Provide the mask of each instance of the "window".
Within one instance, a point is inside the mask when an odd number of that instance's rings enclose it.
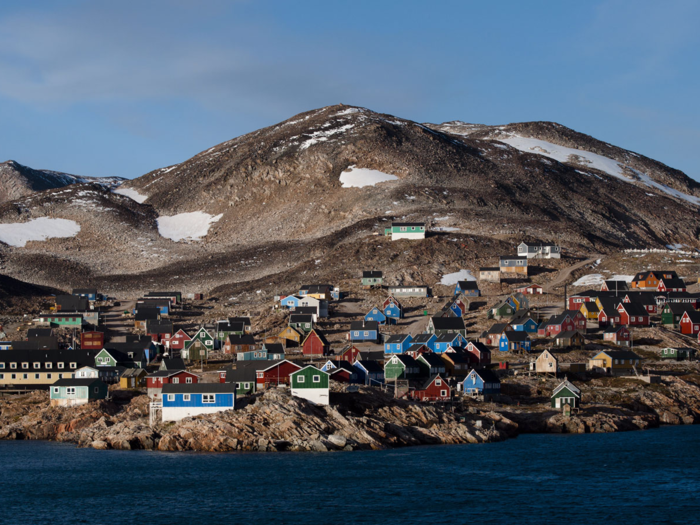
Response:
[[[33,363],[33,368],[35,369],[39,369],[40,367],[40,363],[36,362]]]
[[[94,393],[99,393],[99,387],[94,387]]]
[[[46,362],[45,364],[45,368],[47,369],[51,369],[52,367],[52,363],[50,362]]]
[[[297,383],[304,383],[305,381],[305,377],[303,376],[297,376]]]
[[[26,374],[23,374],[23,379],[26,379],[24,380],[28,379],[28,374],[24,373]]]
[[[76,388],[74,387],[67,387],[66,390],[66,395],[75,395],[76,391]]]
[[[71,369],[75,369],[77,368],[77,364],[75,362],[71,362],[73,363],[69,363],[71,364],[69,365]]]
[[[400,231],[402,232],[406,232],[407,230],[407,228],[405,227],[400,227]]]
[[[59,387],[53,387],[53,392],[54,394],[58,394],[60,390]]]
[[[0,369],[4,369],[5,367],[5,363],[3,362],[1,363],[0,364]]]
[[[179,378],[175,377],[174,379],[173,377],[172,383],[175,384],[179,384]]]
[[[173,401],[175,400],[175,395],[173,394],[168,394],[167,396],[167,400],[172,402]]]
[[[191,397],[191,395],[189,394],[184,394],[183,397],[183,401],[188,402],[190,401]]]
[[[216,394],[203,394],[202,397],[202,402],[205,403],[215,403]]]
[[[52,375],[53,374],[49,373],[47,375],[46,373],[46,378],[48,379],[52,379]]]
[[[0,380],[4,379],[4,374],[0,373]]]
[[[211,346],[213,343],[213,341],[211,340],[206,340],[205,343],[206,346]]]
[[[355,331],[354,334],[355,337],[359,337],[359,331]]]
[[[17,367],[17,363],[14,363],[14,362],[10,364],[11,369],[16,369]]]
[[[11,374],[11,379],[15,380],[16,378],[16,374],[12,373],[14,374]]]
[[[35,379],[38,379],[36,380],[40,379],[40,374],[38,373],[35,374]]]
[[[61,373],[59,373],[58,376],[59,379],[62,379],[63,378],[63,374]]]
[[[23,363],[22,364],[22,369],[27,369],[29,368],[29,364],[25,362]]]
[[[58,369],[62,369],[64,368],[64,364],[63,362],[59,362],[58,364],[57,362],[57,367]]]
[[[242,385],[244,385],[244,389],[248,389],[250,388],[250,384],[251,383],[247,382]]]
[[[441,386],[442,382],[440,379],[438,379],[435,381],[435,385],[437,386]]]
[[[365,337],[368,337],[369,336],[369,332],[367,331],[365,331],[364,334]]]
[[[313,383],[320,383],[320,375],[314,375],[313,378]]]
[[[441,390],[440,392],[440,396],[443,397],[447,397],[447,391],[445,390]]]

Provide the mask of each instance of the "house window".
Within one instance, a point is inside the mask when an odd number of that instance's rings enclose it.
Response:
[[[203,403],[210,403],[208,404],[215,403],[216,394],[203,394],[202,399]]]
[[[14,374],[11,374],[11,379],[15,380],[16,378],[16,374],[12,373]]]
[[[29,364],[25,362],[26,363],[22,363],[22,369],[27,369],[29,368]]]
[[[64,363],[60,362],[56,364],[58,369],[63,369],[64,367]]]
[[[357,331],[355,331],[354,334],[355,337],[359,337],[359,332]]]
[[[76,393],[76,388],[74,387],[67,387],[66,390],[66,395],[75,395]]]
[[[364,334],[365,337],[368,337],[369,336],[369,332],[367,331],[365,331]]]
[[[183,397],[183,401],[188,402],[189,402],[191,398],[190,394],[184,394]]]
[[[40,374],[38,373],[35,374],[35,379],[38,379],[36,380],[40,379]]]
[[[251,383],[247,382],[245,383],[244,384],[244,389],[248,389],[250,388],[250,384]]]
[[[175,400],[175,395],[173,394],[168,394],[167,396],[167,400],[171,402]]]
[[[71,362],[73,363],[70,363],[70,368],[73,369],[77,368],[77,364],[75,362]]]
[[[175,377],[177,378],[173,378],[172,383],[174,384],[178,384],[179,382],[179,378]]]
[[[213,343],[213,341],[211,340],[206,340],[205,343],[206,346],[211,346]]]
[[[10,368],[12,369],[16,369],[17,368],[17,364],[13,362],[13,363],[10,364]]]
[[[320,375],[314,375],[313,378],[313,383],[320,383]]]
[[[407,228],[405,227],[400,227],[400,231],[402,232],[406,232],[407,230]]]
[[[52,368],[52,363],[50,362],[46,362],[45,364],[45,368],[50,369]]]
[[[447,395],[447,391],[445,390],[441,390],[440,392],[440,396],[442,397],[446,397]]]
[[[187,377],[186,379],[186,383],[189,384],[193,383],[192,382],[192,377]]]
[[[53,389],[53,393],[55,394],[59,394],[60,388],[58,387],[54,387]]]
[[[32,364],[34,369],[39,369],[40,367],[40,363],[36,362]]]
[[[52,379],[52,375],[53,374],[50,373],[46,374],[47,379]]]
[[[23,379],[26,379],[24,380],[28,379],[28,374],[24,373],[26,374],[23,374]]]
[[[438,379],[435,381],[435,385],[437,386],[441,386],[442,383],[440,379]]]
[[[4,363],[0,363],[0,369],[4,369],[5,367],[5,363],[3,362]]]
[[[99,388],[98,387],[94,387],[94,393],[98,393],[99,392]]]
[[[304,383],[305,381],[305,377],[303,376],[297,376],[297,383]]]

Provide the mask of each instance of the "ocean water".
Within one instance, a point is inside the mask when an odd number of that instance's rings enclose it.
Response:
[[[671,427],[648,431],[593,435],[525,435],[499,444],[420,447],[386,451],[327,453],[241,453],[229,454],[165,453],[141,451],[100,451],[47,442],[0,442],[0,521],[3,525],[26,524],[198,524],[338,524],[489,523],[534,524],[549,523],[700,524],[700,427]]]

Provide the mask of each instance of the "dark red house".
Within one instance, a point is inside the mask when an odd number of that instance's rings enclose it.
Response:
[[[572,318],[565,312],[561,314],[551,317],[550,320],[538,329],[538,335],[548,337],[557,335],[564,332],[576,330],[576,326]]]
[[[82,350],[101,350],[104,346],[104,333],[96,331],[88,331],[86,332],[82,332],[80,336],[80,345]]]
[[[620,324],[626,326],[648,326],[650,321],[649,314],[643,306],[637,303],[626,303],[622,302],[617,306],[617,310],[620,316]]]
[[[679,325],[680,330],[682,334],[692,335],[700,333],[700,312],[696,311],[690,311],[686,310],[680,320]]]
[[[361,352],[356,346],[352,345],[340,351],[342,352],[337,356],[337,360],[347,361],[351,363],[354,363],[356,359],[360,357]]]
[[[166,347],[175,350],[183,350],[187,341],[191,341],[191,338],[184,330],[180,329],[178,331],[168,337],[163,337],[162,342]]]
[[[148,375],[146,378],[146,384],[149,397],[156,399],[160,398],[163,385],[166,384],[194,384],[198,383],[199,378],[196,374],[183,370],[160,370]]]
[[[258,389],[266,388],[270,386],[276,386],[280,384],[289,384],[289,375],[302,368],[300,366],[287,360],[282,360],[280,361],[272,362],[268,368],[256,371],[256,383]]]
[[[480,342],[469,342],[464,350],[469,356],[470,364],[486,366],[491,364],[491,352],[486,345]]]
[[[328,342],[321,332],[315,329],[312,329],[305,338],[302,345],[303,349],[303,354],[307,356],[321,356],[328,355],[330,347]]]
[[[451,390],[449,384],[442,378],[440,374],[435,374],[428,379],[418,388],[411,393],[411,396],[415,399],[423,401],[449,401],[451,397]]]

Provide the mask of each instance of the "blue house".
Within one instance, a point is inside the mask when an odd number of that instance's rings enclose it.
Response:
[[[97,289],[73,289],[71,295],[81,297],[87,298],[91,302],[97,301],[98,296]]]
[[[362,361],[357,359],[353,365],[353,367],[358,371],[358,383],[369,385],[377,385],[384,384],[385,376],[383,367],[379,362],[370,360]]]
[[[353,321],[351,324],[347,337],[349,341],[367,341],[376,342],[379,337],[379,324],[375,321]]]
[[[283,297],[280,301],[281,306],[286,308],[291,309],[298,307],[300,302],[302,298],[294,295]]]
[[[164,384],[162,390],[162,421],[178,421],[184,418],[204,414],[208,414],[235,409],[236,391],[236,383],[179,383],[177,384]]]
[[[501,386],[500,379],[493,371],[486,369],[473,369],[459,385],[458,388],[464,393],[470,395],[499,395]]]
[[[401,354],[405,352],[411,345],[412,341],[412,336],[404,334],[395,334],[386,339],[384,343],[384,350],[385,354]]]
[[[468,343],[466,339],[460,334],[444,334],[437,337],[435,341],[434,348],[434,352],[439,353],[443,353],[448,350],[449,347],[456,348],[466,348]]]
[[[462,294],[468,297],[480,297],[480,291],[478,285],[476,281],[458,281],[455,287],[454,292],[455,296]]]
[[[424,345],[433,351],[435,351],[435,344],[438,337],[434,334],[423,333],[415,336],[411,342],[411,344],[415,344]]]
[[[351,383],[360,383],[365,381],[359,381],[360,375],[358,369],[354,367],[352,363],[342,360],[329,360],[319,369],[329,374],[333,380],[334,371],[340,369],[344,370],[348,372],[347,380]]]
[[[516,319],[514,319],[510,324],[514,331],[530,333],[537,333],[538,328],[538,324],[535,320],[528,316]]]
[[[499,350],[503,352],[510,351],[519,351],[530,352],[531,348],[531,341],[528,333],[523,331],[515,332],[517,331],[504,331],[499,340]]]
[[[285,358],[285,352],[283,344],[273,343],[264,343],[260,349],[241,352],[236,353],[236,360],[239,361],[268,360],[280,360]]]
[[[364,318],[365,322],[374,321],[381,325],[386,324],[386,320],[387,320],[386,316],[378,307],[374,307],[366,314]]]
[[[395,324],[403,317],[403,313],[401,305],[397,303],[391,302],[384,309],[384,315],[386,316],[388,324]]]

